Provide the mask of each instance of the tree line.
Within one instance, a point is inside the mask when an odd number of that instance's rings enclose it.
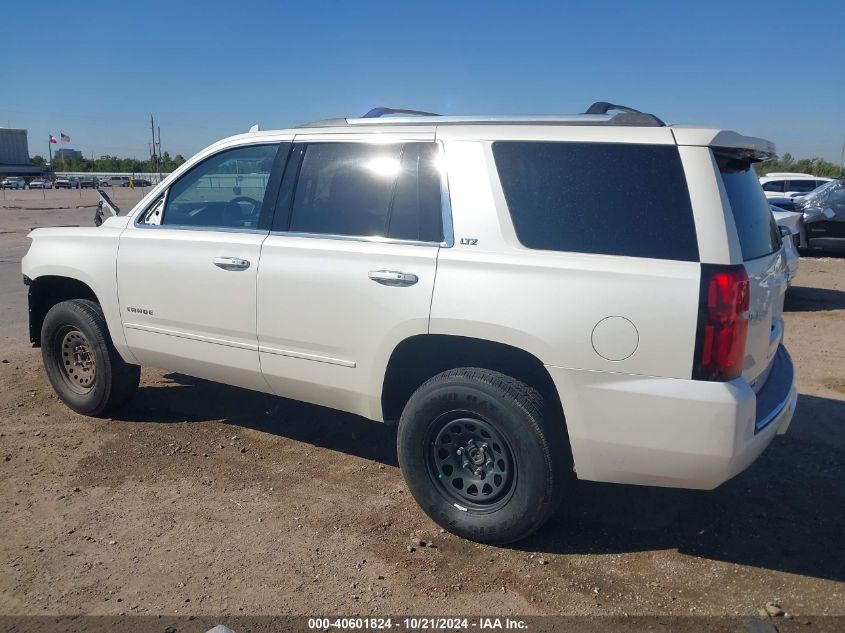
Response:
[[[820,158],[806,159],[795,159],[790,153],[786,153],[781,156],[774,159],[760,163],[755,163],[754,168],[759,175],[774,172],[782,172],[805,173],[823,177],[838,177],[843,176],[842,171],[840,166]]]
[[[105,155],[93,160],[89,158],[53,158],[52,170],[56,171],[85,172],[115,172],[138,173],[171,172],[185,162],[185,158],[180,153],[172,157],[165,151],[159,159],[159,165],[155,165],[151,159],[145,160],[139,160],[132,158],[121,158],[109,155]],[[36,155],[31,159],[34,164],[44,166],[48,163],[42,155]]]

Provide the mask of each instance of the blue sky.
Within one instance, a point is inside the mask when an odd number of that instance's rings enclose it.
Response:
[[[31,154],[45,154],[47,134],[64,131],[84,154],[148,157],[149,113],[155,114],[165,150],[187,156],[219,138],[247,130],[255,122],[268,130],[326,117],[359,115],[377,105],[423,109],[446,114],[548,114],[580,112],[593,101],[608,100],[655,113],[669,122],[724,127],[774,140],[780,151],[839,162],[845,128],[845,4],[840,0],[822,2],[738,1],[674,2],[499,2],[495,1],[357,2],[217,2],[47,2],[35,12],[23,11],[18,26],[3,25],[0,52],[5,71],[0,90],[0,125],[28,128]]]

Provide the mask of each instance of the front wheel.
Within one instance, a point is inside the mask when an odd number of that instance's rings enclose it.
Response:
[[[541,394],[525,383],[500,373],[480,368],[460,368],[441,373],[424,383],[411,397],[400,419],[397,442],[399,462],[410,491],[423,510],[438,524],[457,535],[476,541],[495,544],[509,543],[528,536],[542,525],[556,508],[573,474],[563,420],[550,416]]]
[[[125,362],[116,351],[111,341],[101,307],[94,301],[78,299],[58,303],[49,310],[43,322],[41,333],[42,357],[47,375],[58,396],[74,411],[91,416],[99,416],[115,410],[127,402],[137,389],[140,378],[140,367]]]

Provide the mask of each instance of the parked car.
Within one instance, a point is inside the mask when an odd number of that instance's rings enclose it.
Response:
[[[771,209],[783,241],[788,273],[788,285],[791,285],[797,273],[800,259],[798,250],[803,229],[803,214],[798,212],[791,211],[787,211],[771,204]]]
[[[845,180],[837,178],[797,201],[795,209],[803,214],[803,225],[804,231],[801,242],[801,247],[813,250],[822,251],[845,252]]]
[[[110,176],[104,181],[108,183],[104,186],[123,187],[129,187],[129,176]]]
[[[11,176],[5,178],[0,185],[4,189],[25,189],[27,185],[25,178],[18,176]]]
[[[771,172],[760,178],[760,182],[767,198],[792,198],[806,195],[815,189],[831,181],[831,178],[813,176],[809,174],[782,172]]]
[[[97,186],[98,188],[109,187],[111,186],[109,179],[109,177],[98,177],[97,180]]]
[[[143,178],[134,178],[133,183],[135,187],[147,187],[151,186],[152,182],[147,179]]]
[[[28,185],[30,189],[53,189],[53,184],[51,180],[42,178],[37,178],[31,181],[30,181]]]
[[[107,217],[100,228],[36,228],[21,268],[29,290],[30,341],[41,348],[46,374],[59,397],[77,413],[110,416],[136,392],[142,364],[321,405],[398,425],[397,458],[411,494],[434,521],[458,535],[488,543],[514,542],[538,528],[566,495],[571,479],[709,489],[743,471],[791,421],[797,400],[792,362],[784,346],[782,309],[787,277],[784,248],[751,163],[773,157],[772,143],[726,130],[667,126],[655,116],[600,102],[581,115],[554,117],[441,117],[378,109],[361,118],[317,122],[295,129],[237,135],[208,147],[168,176],[156,197],[147,197],[128,214]]]
[[[97,184],[95,177],[89,176],[83,176],[79,178],[79,186],[82,188],[96,188]]]
[[[75,176],[59,176],[54,183],[57,190],[62,188],[69,189],[80,188],[80,179]]]

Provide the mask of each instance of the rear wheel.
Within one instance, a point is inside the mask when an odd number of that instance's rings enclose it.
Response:
[[[544,401],[538,391],[520,381],[497,372],[476,368],[459,368],[439,374],[422,385],[413,395],[403,411],[398,430],[398,455],[403,474],[411,492],[424,511],[441,526],[463,537],[482,542],[501,544],[519,540],[539,528],[556,508],[573,473],[562,420],[549,415]]]
[[[115,410],[127,402],[137,389],[140,378],[140,366],[125,363],[116,351],[110,339],[101,307],[94,301],[78,299],[58,303],[50,309],[45,317],[41,333],[42,357],[47,375],[58,396],[73,410],[86,415],[99,416]]]

